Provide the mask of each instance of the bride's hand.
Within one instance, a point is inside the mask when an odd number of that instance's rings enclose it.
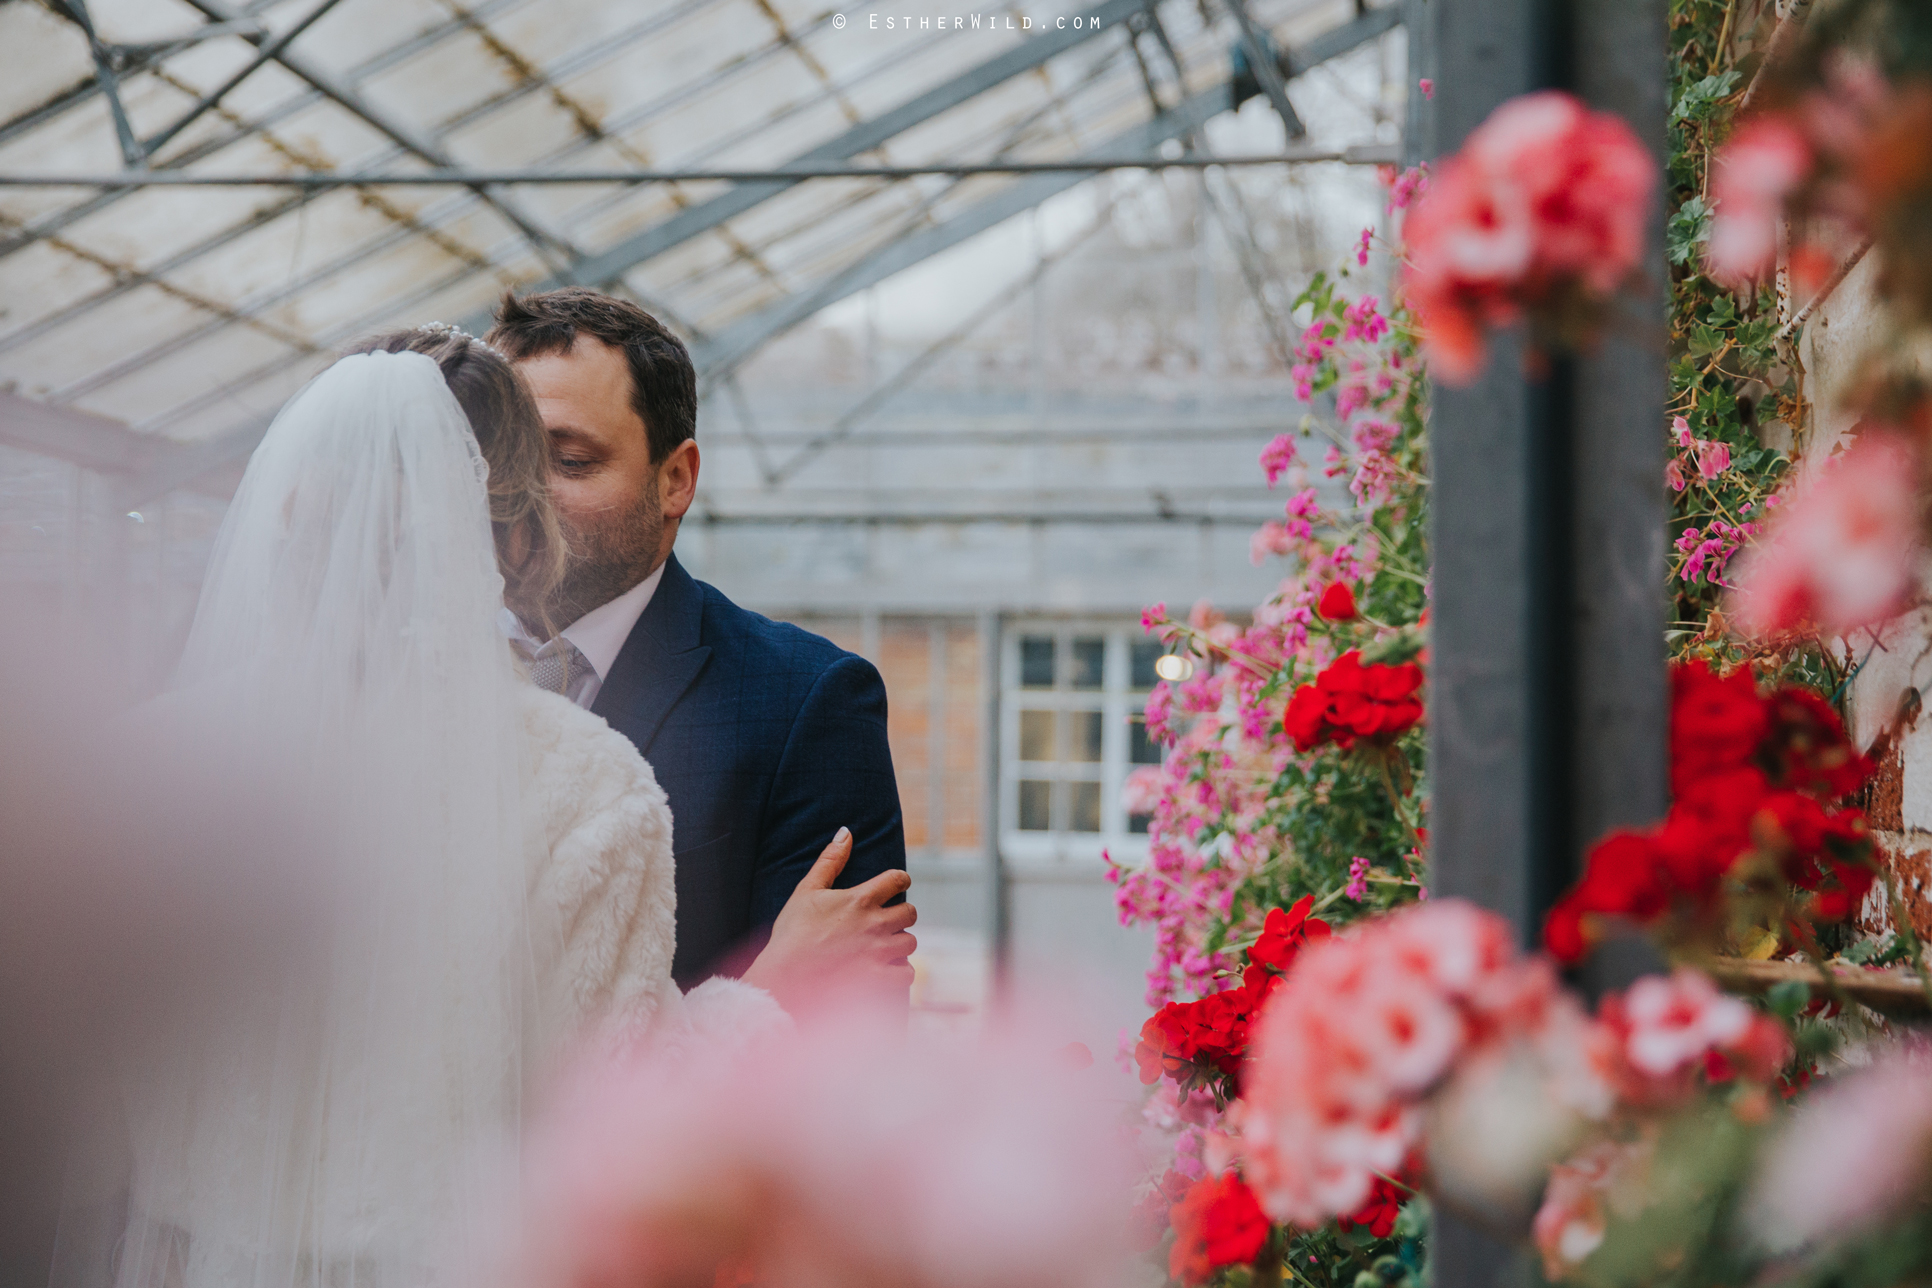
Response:
[[[891,869],[849,890],[834,889],[832,885],[852,854],[852,833],[843,826],[801,881],[775,921],[768,944],[742,976],[745,982],[767,989],[788,1010],[795,1014],[829,992],[842,994],[853,989],[893,997],[903,1006],[914,974],[907,960],[917,945],[909,929],[918,917],[911,903],[883,906],[910,888],[910,876],[903,870]]]

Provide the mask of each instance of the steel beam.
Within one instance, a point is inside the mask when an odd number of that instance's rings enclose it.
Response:
[[[736,365],[762,345],[834,303],[871,286],[1079,184],[1087,175],[1065,171],[1038,175],[1015,184],[942,224],[888,245],[817,286],[776,303],[720,331],[711,341],[694,347],[694,360],[705,377]],[[1184,137],[1228,107],[1229,83],[1224,80],[1193,95],[1172,111],[1130,129],[1084,154],[1082,159],[1107,168],[1174,166],[1202,167],[1217,164],[1214,158],[1155,159],[1163,141]],[[1399,21],[1401,11],[1391,8],[1372,12],[1310,40],[1291,68],[1297,75],[1385,33]],[[1357,152],[1355,158],[1387,164],[1400,154]]]
[[[245,460],[261,442],[274,417],[270,414],[257,417],[215,439],[188,445],[180,445],[142,470],[125,476],[117,485],[117,505],[124,510],[134,509],[171,491],[192,485],[221,469]]]
[[[810,168],[844,161],[878,147],[902,133],[1030,70],[1118,25],[1142,9],[1143,0],[1107,0],[1091,11],[1083,28],[1051,29],[872,119],[856,125],[831,140],[797,156],[780,168]],[[745,184],[689,208],[599,254],[581,260],[532,289],[539,290],[580,283],[606,285],[620,279],[628,270],[749,210],[790,187],[795,179]],[[190,0],[199,5],[213,0]]]
[[[0,393],[0,443],[36,454],[64,460],[98,472],[117,474],[136,474],[155,468],[169,456],[173,443],[135,432],[119,421],[76,409],[53,406],[12,393]]]
[[[249,61],[214,90],[204,95],[181,116],[156,134],[138,144],[143,159],[150,157],[189,125],[220,103],[222,99],[259,68],[276,59],[288,45],[333,8],[341,0],[321,0],[311,11],[285,31],[265,40],[255,40],[259,30],[249,34],[247,26],[236,23],[209,23],[211,27],[226,28],[257,44],[257,52]]]
[[[88,187],[97,189],[278,187],[320,191],[344,187],[607,186],[629,187],[668,183],[719,181],[746,184],[782,183],[788,185],[809,180],[900,179],[930,176],[960,177],[1009,174],[1093,173],[1124,168],[1150,169],[1269,166],[1295,162],[1329,161],[1381,165],[1400,158],[1398,148],[1377,144],[1338,149],[1291,147],[1276,153],[1172,157],[1138,156],[1130,160],[1093,154],[1051,161],[999,161],[866,166],[840,165],[770,169],[595,170],[441,170],[400,173],[207,174],[178,172],[121,174],[0,174],[0,188]]]
[[[1285,80],[1277,63],[1277,54],[1273,41],[1248,13],[1244,0],[1224,0],[1226,7],[1235,20],[1247,58],[1259,84],[1280,118],[1290,140],[1305,136],[1307,131],[1287,96]]]
[[[305,205],[326,190],[299,191],[285,202],[258,212],[138,274],[123,277],[89,297],[0,336],[0,352],[31,339],[87,310],[148,284]],[[629,27],[590,49],[574,50],[543,71],[545,79],[583,69],[657,30],[660,25],[718,0],[687,0],[684,4]],[[112,191],[61,212],[51,221],[41,221],[20,237],[0,240],[0,259],[71,221],[94,213],[130,193]],[[513,104],[538,88],[540,81],[520,85],[437,126],[435,133],[442,136]],[[349,78],[352,84],[381,71],[394,58],[416,53],[435,44],[437,28],[359,65]],[[418,227],[436,228],[458,219],[470,209],[468,202],[443,202],[416,216]],[[402,225],[396,235],[377,238],[340,263],[344,269],[390,247],[400,237],[416,231]],[[161,172],[201,159],[219,149],[217,145],[201,145],[162,164]],[[478,21],[516,0],[492,0],[470,12]],[[596,145],[598,140],[582,137],[559,154],[570,156]],[[285,104],[251,127],[265,129],[287,111]],[[305,104],[322,100],[312,90],[294,101]],[[628,128],[635,120],[610,122],[611,133]],[[756,63],[756,56],[734,67],[735,71]],[[378,162],[382,164],[401,154],[399,150]],[[5,141],[6,131],[0,127],[0,143]]]
[[[223,136],[192,146],[160,165],[162,170],[181,168],[215,154],[235,143],[242,142],[324,100],[324,96],[311,88],[264,112],[261,116]],[[0,239],[0,260],[131,195],[125,192],[107,192],[36,220],[22,232]],[[453,19],[368,59],[348,73],[347,80],[351,87],[467,28],[461,20]],[[0,145],[91,99],[99,90],[97,81],[91,80],[0,126]],[[473,16],[482,17],[523,0],[484,0],[472,11]]]
[[[1246,514],[1170,509],[1071,511],[1051,506],[1026,508],[1016,507],[1001,510],[857,511],[821,511],[719,512],[706,509],[693,511],[684,521],[686,525],[740,526],[790,526],[804,524],[850,526],[899,526],[995,524],[1041,526],[1145,526],[1230,527],[1247,531],[1279,516],[1279,506]]]
[[[1392,7],[1377,9],[1321,35],[1306,43],[1294,52],[1290,71],[1297,75],[1318,64],[1353,49],[1397,26],[1402,19],[1402,10]],[[978,231],[991,226],[989,218],[1000,210],[1006,211],[1000,218],[1008,217],[1026,207],[990,206],[984,203],[958,218],[973,221],[969,223],[950,222],[943,226],[955,235],[950,239],[934,236],[938,229],[915,235],[924,252],[899,264],[902,268],[935,254],[972,234],[966,230]],[[235,430],[221,435],[201,446],[209,470],[246,456],[259,441],[263,426],[251,421]],[[1037,185],[1035,201],[1042,200],[1077,183],[1082,176],[1076,175],[1070,180],[1062,173],[1029,178],[1013,186]],[[1192,97],[1188,102],[1196,110],[1217,101],[1222,108],[1226,107],[1227,85],[1223,83]],[[462,322],[466,328],[480,334],[490,326],[491,319],[488,311],[480,311]],[[740,340],[749,339],[753,333],[749,328],[755,319],[764,318],[767,327],[772,319],[765,314],[757,314],[741,323],[747,330],[726,333],[719,338],[723,340],[734,335]],[[963,91],[959,83],[955,82],[913,102],[927,102],[937,95],[947,99]],[[841,274],[837,280],[843,280],[849,288],[832,296],[826,303],[865,287],[851,285],[857,278]],[[440,280],[426,289],[432,293],[446,288],[449,282]],[[1148,148],[1142,147],[1139,161],[1125,164],[1146,164]],[[1136,0],[1134,5],[1124,7],[1123,16],[1115,21],[1124,20],[1124,13],[1133,11],[1142,1]],[[231,390],[228,385],[214,392],[214,396],[226,396]],[[865,262],[876,269],[884,265],[874,257]],[[765,339],[780,333],[781,328],[769,331]],[[896,252],[889,246],[880,255],[891,255]],[[1364,152],[1358,159],[1364,160],[1389,158],[1372,158]],[[1031,45],[1022,45],[1014,54],[1030,49]],[[976,73],[984,73],[988,64],[982,64]],[[775,308],[785,308],[789,302],[781,301]],[[682,213],[688,214],[705,207],[699,206]],[[1188,105],[1184,105],[1181,114],[1190,114]],[[702,353],[707,351],[700,347],[699,361],[703,363]],[[1001,197],[995,197],[990,202],[1001,203]],[[359,323],[351,327],[351,331],[361,329]],[[796,320],[786,323],[795,326]]]
[[[143,164],[144,156],[137,141],[120,96],[118,74],[108,47],[99,39],[84,0],[51,0],[54,10],[64,16],[84,33],[96,71],[96,80],[101,92],[106,98],[119,145],[125,164],[131,168]]]
[[[429,140],[374,108],[352,89],[337,82],[335,78],[284,47],[273,54],[274,61],[404,149],[442,169],[457,169],[452,158]],[[476,193],[528,239],[540,258],[549,259],[553,250],[573,257],[577,252],[554,234],[545,230],[511,202],[481,186]],[[244,16],[229,10],[224,0],[185,0],[212,21],[234,22]],[[267,37],[243,37],[261,48],[273,43]]]
[[[1530,380],[1521,334],[1501,337],[1481,378],[1469,389],[1436,388],[1431,415],[1433,592],[1430,755],[1432,888],[1440,894],[1470,898],[1508,916],[1526,944],[1537,941],[1547,907],[1575,875],[1583,846],[1613,825],[1649,823],[1665,808],[1666,689],[1663,657],[1665,356],[1640,316],[1586,356],[1549,361],[1545,378]],[[1626,117],[1663,162],[1666,0],[1430,0],[1436,87],[1431,122],[1435,145],[1450,152],[1504,100],[1538,88],[1567,88]],[[1520,1270],[1510,1246],[1460,1220],[1439,1203],[1431,1259],[1436,1288],[1488,1288]],[[1654,313],[1663,297],[1662,217],[1652,219],[1647,294],[1632,314]]]

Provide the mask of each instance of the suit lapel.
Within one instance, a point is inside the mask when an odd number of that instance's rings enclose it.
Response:
[[[700,643],[703,605],[702,591],[673,555],[668,560],[660,585],[624,644],[592,708],[630,738],[645,756],[668,714],[703,669],[712,649]]]

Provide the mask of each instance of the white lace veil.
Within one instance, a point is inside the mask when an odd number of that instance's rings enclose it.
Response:
[[[253,457],[217,541],[191,636],[169,702],[213,713],[296,761],[319,850],[333,866],[332,952],[324,969],[248,993],[205,1026],[180,1029],[130,1059],[124,1079],[129,1149],[124,1206],[89,1249],[77,1229],[63,1230],[56,1281],[122,1288],[397,1288],[435,1281],[436,1263],[475,1231],[487,1207],[472,1186],[479,1164],[514,1138],[533,994],[527,860],[517,676],[497,623],[504,587],[494,558],[482,457],[465,416],[430,357],[372,352],[339,360],[287,403]]]

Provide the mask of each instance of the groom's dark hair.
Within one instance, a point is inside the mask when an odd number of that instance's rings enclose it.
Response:
[[[506,291],[501,301],[494,326],[486,338],[514,363],[530,357],[569,351],[579,334],[587,334],[625,353],[632,379],[632,405],[646,428],[652,462],[661,462],[681,443],[695,436],[697,399],[695,371],[685,344],[656,318],[635,304],[583,287],[573,286],[521,296]]]

